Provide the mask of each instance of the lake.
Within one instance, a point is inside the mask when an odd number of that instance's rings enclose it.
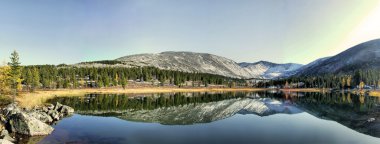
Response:
[[[334,143],[342,144],[359,143],[380,143],[380,99],[376,97],[357,95],[346,93],[287,93],[275,91],[264,91],[260,92],[237,92],[215,93],[183,93],[130,95],[126,94],[90,94],[83,97],[57,97],[48,102],[57,102],[74,107],[77,113],[54,124],[55,130],[50,136],[28,138],[23,141],[27,142],[52,143],[99,143],[122,144],[128,143],[135,144],[177,144],[182,143],[187,144],[202,143],[206,144],[265,143]]]

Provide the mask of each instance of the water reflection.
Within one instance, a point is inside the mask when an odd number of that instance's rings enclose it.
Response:
[[[359,132],[378,137],[380,137],[380,105],[378,97],[373,97],[361,95],[355,95],[348,93],[311,93],[304,97],[295,97],[294,102],[302,109],[307,112],[320,118],[331,120],[335,121]]]
[[[376,137],[380,137],[380,102],[378,97],[374,97],[344,93],[284,93],[283,92],[254,92],[250,93],[242,92],[216,93],[188,93],[158,94],[135,96],[133,97],[126,95],[93,94],[82,97],[66,97],[68,98],[57,97],[49,102],[59,102],[74,107],[78,114],[116,117],[123,120],[153,123],[159,123],[167,125],[189,125],[197,123],[208,123],[228,118],[237,114],[252,114],[260,116],[266,116],[280,113],[287,114],[294,114],[304,112],[308,113],[322,119],[332,120],[361,133],[367,134]]]

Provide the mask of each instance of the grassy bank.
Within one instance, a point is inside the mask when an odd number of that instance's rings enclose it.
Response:
[[[11,103],[12,102],[12,98],[8,96],[0,95],[0,106],[3,106]]]
[[[376,90],[378,91],[370,91],[369,94],[371,96],[379,96],[380,98],[380,90]]]
[[[184,92],[217,92],[240,91],[257,91],[266,90],[268,89],[252,88],[171,88],[157,87],[155,88],[129,88],[125,89],[119,88],[108,88],[86,89],[69,89],[47,90],[39,90],[35,92],[31,93],[25,92],[19,94],[21,95],[17,97],[17,100],[22,107],[30,108],[34,106],[40,105],[46,102],[46,100],[50,99],[56,96],[82,96],[86,94],[93,93],[106,93],[123,94],[121,93],[130,94],[138,94],[161,93]]]
[[[280,89],[281,91],[290,92],[321,92],[328,91],[326,89],[312,88],[300,88],[296,89]]]

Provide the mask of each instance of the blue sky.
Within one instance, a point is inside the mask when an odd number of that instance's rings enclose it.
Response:
[[[65,63],[70,64],[85,61],[112,59],[127,55],[142,53],[156,53],[166,51],[187,51],[211,53],[229,58],[239,62],[252,62],[264,60],[280,63],[292,62],[305,64],[321,57],[333,55],[361,42],[376,38],[380,35],[378,28],[369,29],[374,33],[370,34],[361,27],[375,24],[380,17],[375,14],[379,4],[379,0],[317,0],[313,1],[297,0],[160,0],[22,0],[1,0],[0,5],[0,61],[7,60],[12,50],[17,50],[20,54],[22,64],[56,64]]]

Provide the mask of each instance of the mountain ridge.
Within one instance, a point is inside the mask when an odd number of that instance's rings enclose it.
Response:
[[[136,64],[140,66],[150,66],[157,67],[163,69],[177,70],[181,71],[190,72],[196,72],[209,73],[221,75],[230,77],[245,78],[252,78],[271,79],[280,77],[284,76],[285,77],[290,75],[294,69],[301,67],[303,65],[291,63],[283,64],[278,64],[267,62],[262,61],[254,63],[245,63],[246,65],[242,67],[242,63],[238,63],[230,59],[224,57],[206,53],[187,52],[183,51],[179,52],[169,51],[153,54],[144,54],[132,55],[121,57],[115,60],[124,62],[128,65]],[[276,67],[273,69],[271,68]]]
[[[361,69],[363,70],[368,69],[380,69],[380,39],[374,39],[354,46],[336,55],[331,57],[323,58],[316,60],[313,65],[308,64],[309,66],[302,69],[296,75],[313,75],[333,73],[351,73],[356,70]],[[319,62],[315,62],[319,60]]]
[[[267,79],[286,78],[292,76],[304,76],[331,73],[337,73],[341,72],[345,73],[352,72],[358,69],[380,69],[380,39],[376,39],[362,43],[348,49],[334,56],[320,58],[310,63],[305,65],[294,63],[287,63],[279,64],[267,61],[249,62],[236,62],[233,60],[213,54],[183,51],[169,51],[158,53],[149,53],[130,55],[118,58],[108,63],[99,63],[95,62],[90,64],[84,63],[76,64],[76,66],[94,66],[98,67],[111,66],[134,67],[140,67],[149,66],[169,70],[188,72],[207,73],[219,75],[228,77],[248,79],[252,78],[263,79]]]

